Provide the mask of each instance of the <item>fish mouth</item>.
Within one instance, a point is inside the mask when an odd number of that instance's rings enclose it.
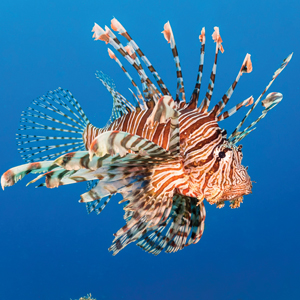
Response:
[[[236,186],[230,187],[224,191],[224,192],[222,195],[222,200],[224,201],[229,200],[233,201],[238,199],[239,198],[252,193],[252,184],[251,182],[242,186]]]
[[[220,202],[229,201],[236,201],[243,197],[245,195],[251,194],[252,192],[252,185],[250,181],[250,184],[239,185],[235,186],[229,186],[225,188],[223,192],[221,191],[215,195],[213,196],[208,197],[208,196],[205,197],[207,201],[211,204],[215,204]]]

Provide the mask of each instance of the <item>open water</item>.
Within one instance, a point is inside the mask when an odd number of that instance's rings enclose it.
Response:
[[[251,179],[255,181],[252,194],[247,196],[239,209],[233,210],[227,206],[220,210],[206,203],[207,216],[204,234],[200,242],[174,254],[162,253],[156,257],[131,244],[114,257],[107,250],[113,238],[112,234],[124,224],[122,206],[117,204],[120,197],[116,197],[99,216],[95,214],[87,215],[83,204],[78,203],[79,195],[86,191],[85,183],[53,189],[25,187],[30,178],[26,178],[13,187],[0,192],[0,299],[31,300],[78,299],[90,292],[98,300],[151,300],[188,299],[233,300],[300,299],[300,268],[299,255],[300,245],[299,148],[300,144],[299,127],[299,61],[300,1],[219,1],[93,1],[57,1],[14,1],[0,2],[0,99],[1,103],[0,116],[0,173],[23,162],[17,150],[15,139],[21,113],[33,99],[59,87],[69,89],[80,103],[92,123],[97,126],[104,125],[111,113],[112,100],[110,95],[93,74],[98,69],[112,77],[121,93],[131,99],[128,81],[115,62],[108,57],[105,43],[93,41],[91,30],[95,21],[104,28],[114,16],[124,25],[151,61],[173,94],[176,89],[176,74],[171,51],[161,32],[166,21],[171,23],[180,57],[187,95],[189,97],[193,89],[198,68],[200,43],[198,37],[202,27],[206,27],[206,49],[202,93],[200,97],[204,96],[213,62],[215,45],[210,37],[214,26],[219,26],[225,52],[219,55],[215,89],[212,102],[216,103],[233,81],[247,52],[252,55],[253,73],[243,75],[230,102],[235,104],[252,95],[257,99],[284,58],[293,51],[295,56],[274,83],[269,92],[281,92],[285,99],[258,125],[256,130],[243,140],[244,165],[248,165]],[[242,110],[223,124],[230,134],[247,110]],[[123,64],[133,73],[129,65]]]

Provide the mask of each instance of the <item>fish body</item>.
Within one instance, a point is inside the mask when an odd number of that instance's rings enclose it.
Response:
[[[199,65],[196,83],[189,102],[187,102],[179,57],[173,33],[169,22],[165,24],[163,34],[170,44],[176,68],[177,80],[177,90],[174,99],[149,60],[124,28],[117,20],[113,18],[111,28],[128,40],[128,46],[123,46],[114,33],[106,26],[105,30],[95,23],[93,30],[95,39],[109,44],[123,56],[137,72],[141,82],[142,92],[115,54],[109,48],[109,57],[116,61],[135,89],[135,93],[131,91],[136,103],[131,103],[117,91],[113,81],[98,71],[96,75],[113,97],[113,111],[106,126],[102,128],[92,125],[77,101],[69,91],[60,88],[36,99],[22,114],[20,129],[22,133],[17,135],[21,156],[27,163],[8,170],[1,177],[2,188],[12,185],[29,173],[40,174],[29,183],[45,178],[45,182],[39,185],[50,188],[82,182],[88,182],[88,191],[80,196],[80,201],[86,204],[88,213],[94,211],[99,215],[109,202],[114,194],[119,193],[123,197],[125,225],[114,234],[115,238],[109,250],[116,254],[131,242],[136,242],[143,250],[158,255],[163,249],[167,252],[174,252],[199,241],[203,233],[206,214],[203,200],[222,208],[228,200],[232,208],[238,208],[243,201],[243,196],[252,192],[252,183],[246,169],[242,164],[242,146],[237,144],[254,129],[255,125],[273,108],[283,99],[281,93],[270,93],[262,102],[264,109],[260,117],[243,130],[239,130],[250,114],[260,101],[275,79],[290,61],[292,55],[287,57],[273,76],[269,84],[255,102],[252,96],[223,112],[232,95],[241,76],[252,71],[252,65],[249,53],[245,58],[235,80],[219,102],[210,109],[210,104],[214,88],[218,53],[224,51],[218,26],[212,36],[216,45],[215,58],[207,91],[202,102],[198,104],[204,61],[205,29],[203,28],[199,37],[201,44]],[[252,105],[249,111],[228,138],[226,130],[220,128],[220,122],[234,114],[242,107]],[[154,77],[156,84],[151,81],[142,66],[142,61]]]
[[[172,188],[176,188],[178,193],[183,195],[197,198],[201,201],[205,198],[209,203],[221,205],[225,200],[234,200],[239,198],[246,194],[251,193],[252,184],[245,168],[241,165],[242,155],[241,150],[237,147],[227,142],[227,137],[226,132],[220,128],[214,114],[202,113],[194,109],[179,109],[180,115],[178,119],[180,132],[179,136],[180,152],[180,168],[184,187],[178,186]],[[151,126],[146,125],[149,118],[153,112],[153,108],[142,111],[129,113],[113,122],[107,129],[96,128],[89,124],[84,135],[85,147],[89,149],[93,140],[100,134],[106,131],[120,131],[129,133],[133,135],[137,135],[149,140],[167,150],[169,146],[170,134],[170,120],[164,123],[157,122]],[[223,186],[216,190],[217,185]],[[170,172],[170,178],[172,178],[172,172]]]

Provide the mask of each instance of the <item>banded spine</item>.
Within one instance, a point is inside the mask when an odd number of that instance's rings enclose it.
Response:
[[[169,91],[168,90],[163,81],[149,60],[144,54],[137,44],[136,43],[131,37],[126,30],[116,18],[115,18],[111,20],[111,28],[116,31],[121,35],[126,38],[129,43],[138,54],[146,65],[153,76],[157,82],[164,96],[165,95],[170,95]]]

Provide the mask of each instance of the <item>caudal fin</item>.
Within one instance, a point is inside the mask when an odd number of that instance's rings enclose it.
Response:
[[[59,88],[33,100],[30,106],[25,109],[22,113],[17,140],[18,150],[24,160],[28,163],[37,161],[50,160],[54,159],[66,153],[84,150],[87,150],[91,141],[99,134],[107,130],[108,126],[117,119],[128,113],[137,110],[126,98],[116,91],[115,85],[111,79],[101,72],[96,72],[96,76],[106,88],[112,96],[113,100],[113,105],[112,114],[104,128],[98,128],[92,125],[78,102],[71,93],[70,91]]]
[[[65,153],[75,151],[84,150],[85,146],[82,136],[84,131],[89,123],[89,121],[78,102],[69,91],[59,88],[56,90],[50,91],[45,95],[38,98],[32,101],[31,105],[24,110],[21,115],[21,119],[17,139],[18,150],[24,160],[29,163],[30,162],[45,160],[51,160]]]

